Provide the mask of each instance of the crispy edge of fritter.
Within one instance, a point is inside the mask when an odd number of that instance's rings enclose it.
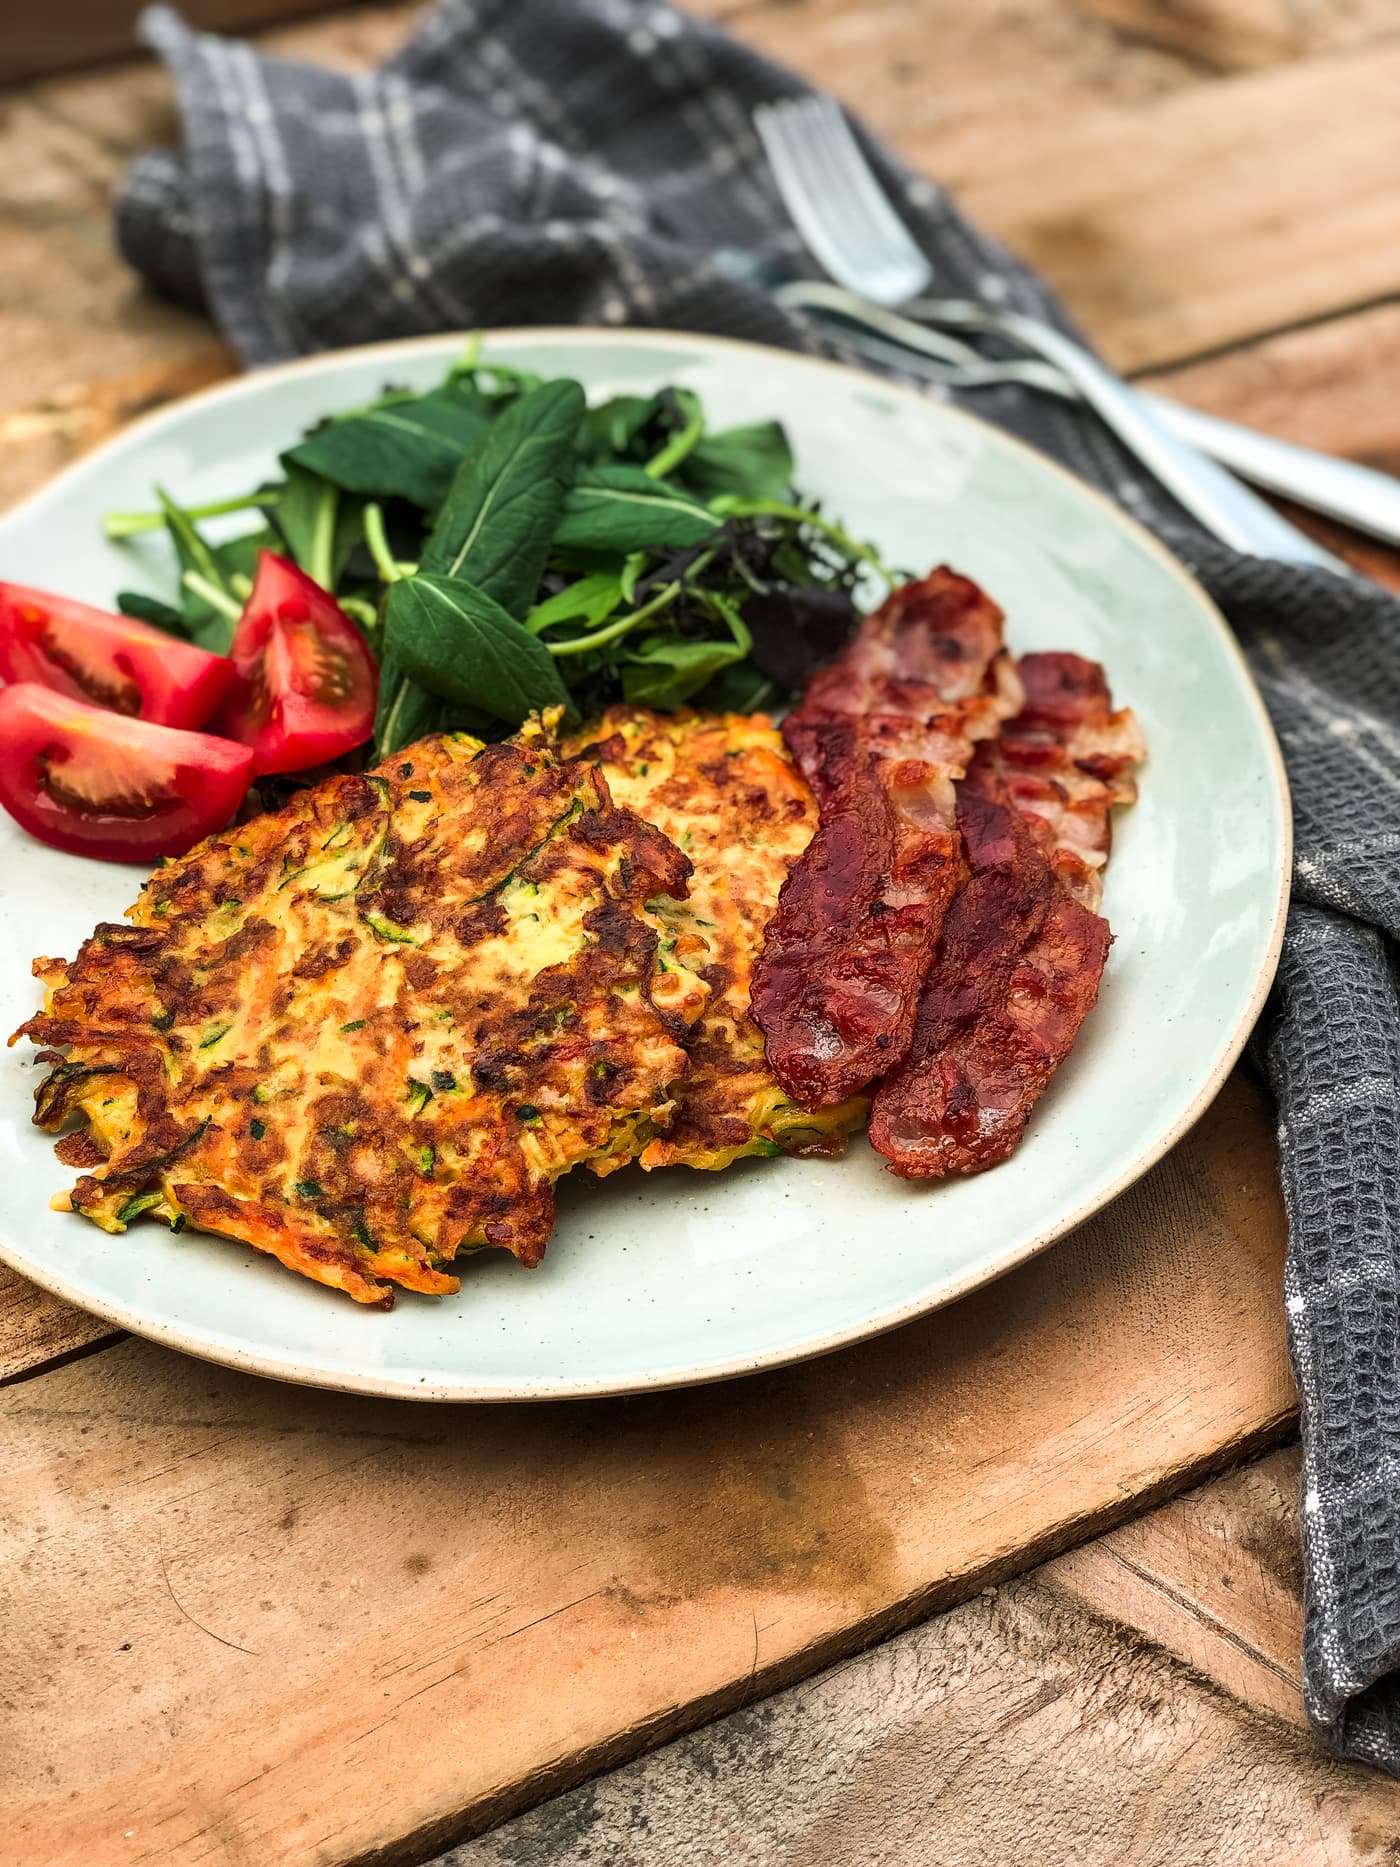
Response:
[[[187,1151],[203,1132],[172,1133],[174,1118],[160,1111],[160,1146],[147,1133],[137,1166],[122,1160],[106,1182],[85,1174],[70,1194],[57,1199],[117,1231],[139,1210],[162,1210],[178,1230],[187,1217],[214,1231],[241,1238],[316,1280],[338,1287],[362,1302],[390,1302],[393,1292],[365,1275],[350,1240],[290,1224],[286,1216],[257,1201],[239,1199],[215,1182],[200,1183],[188,1177]],[[85,1112],[78,1085],[100,1075],[115,1078],[118,1065],[92,1056],[83,1021],[53,1017],[54,993],[73,988],[81,963],[45,962],[35,968],[50,984],[49,1007],[16,1032],[40,1042],[74,1044],[76,1055],[65,1060],[50,1052],[57,1065],[36,1096],[36,1122],[59,1127],[69,1112]],[[598,773],[589,774],[600,792],[593,834],[634,835],[638,848],[620,862],[632,888],[639,865],[631,859],[643,850],[665,849],[668,860],[651,864],[662,872],[646,879],[683,893],[688,863],[653,827],[629,813],[614,811]],[[665,1119],[670,1107],[654,1104],[650,1109],[629,1111],[621,1123],[614,1121],[604,1147],[616,1146],[618,1129],[629,1130],[626,1153],[634,1153]],[[152,928],[114,926],[99,929],[83,947],[90,958],[101,948],[105,973],[108,945],[124,948],[129,961],[147,944]],[[441,1291],[457,1288],[456,1280],[425,1263],[401,1264],[389,1274],[412,1287]],[[92,1149],[102,1156],[90,1126],[86,1134],[67,1137],[59,1146],[73,1165],[95,1165]],[[254,840],[245,826],[224,834],[223,847]],[[278,816],[298,817],[307,809],[305,792]],[[285,844],[262,825],[270,858]],[[674,1024],[680,1013],[656,1006],[657,1018]],[[404,773],[412,763],[411,748],[392,765]],[[637,931],[656,945],[655,932],[636,917]],[[687,1066],[684,1051],[677,1049],[674,1060],[677,1075]],[[526,1262],[537,1261],[540,1248],[516,1251]],[[161,1190],[151,1194],[149,1181],[160,1171]],[[380,772],[366,781],[377,786],[389,785]],[[545,1234],[552,1219],[552,1200],[543,1218]],[[126,1077],[131,1092],[139,1102],[140,1086]],[[166,877],[166,889],[177,883],[179,866],[176,876]],[[123,1034],[107,1033],[108,1045]],[[209,856],[207,845],[195,855]],[[480,1242],[508,1242],[484,1237]]]
[[[695,866],[688,901],[654,903],[688,962],[700,964],[700,949],[711,955],[700,968],[712,996],[689,1035],[692,1069],[677,1087],[677,1111],[667,1132],[654,1138],[639,1158],[645,1170],[679,1164],[717,1172],[745,1157],[836,1155],[867,1117],[869,1100],[861,1095],[818,1113],[803,1108],[782,1089],[765,1060],[761,1035],[748,1007],[747,981],[762,945],[762,932],[749,901],[711,923],[699,909],[729,892],[716,868],[726,851],[695,840],[696,823],[685,819],[686,799],[666,791],[691,789],[705,807],[698,816],[728,815],[736,840],[748,829],[740,787],[752,812],[758,800],[781,810],[785,798],[796,804],[807,831],[777,872],[764,923],[776,908],[778,889],[817,822],[816,800],[768,715],[710,714],[687,710],[667,714],[621,704],[572,737],[568,749],[599,764],[613,791],[685,848]],[[741,928],[752,929],[748,950],[740,953]],[[751,1084],[744,1095],[736,1090],[741,1078]],[[655,781],[648,767],[666,767]]]

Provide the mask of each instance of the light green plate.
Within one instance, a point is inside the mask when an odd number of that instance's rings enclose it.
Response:
[[[487,355],[581,380],[594,395],[679,382],[699,389],[716,424],[779,416],[795,442],[800,481],[896,563],[918,571],[945,560],[982,583],[1007,612],[1013,649],[1075,649],[1106,663],[1116,696],[1138,709],[1150,750],[1139,802],[1120,822],[1105,903],[1116,937],[1099,1005],[1012,1160],[982,1177],[921,1189],[892,1178],[861,1139],[842,1163],[751,1162],[714,1177],[682,1169],[563,1183],[560,1222],[543,1266],[533,1273],[494,1253],[466,1265],[461,1295],[436,1302],[401,1293],[393,1313],[364,1310],[227,1241],[140,1225],[116,1239],[46,1203],[71,1178],[29,1119],[37,1072],[19,1047],[0,1064],[0,1256],[35,1282],[138,1333],[219,1362],[325,1387],[444,1400],[605,1394],[715,1379],[818,1354],[922,1315],[1010,1268],[1092,1214],[1157,1160],[1205,1109],[1244,1042],[1275,970],[1286,895],[1290,811],[1273,734],[1231,636],[1203,594],[1146,535],[1095,494],[996,431],[935,402],[832,365],[744,345],[671,333],[530,330],[493,335]],[[119,587],[168,585],[169,565],[103,542],[102,511],[147,505],[156,480],[192,502],[240,492],[274,469],[276,454],[314,420],[369,399],[387,382],[424,387],[438,380],[462,339],[448,336],[338,353],[240,379],[156,414],[75,466],[0,523],[0,575],[109,605]],[[137,893],[138,872],[67,857],[33,843],[4,818],[0,833],[0,1024],[9,1032],[36,1006],[31,955],[71,955],[96,920],[117,918]]]

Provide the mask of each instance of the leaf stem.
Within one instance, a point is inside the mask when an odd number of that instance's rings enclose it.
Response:
[[[393,557],[385,529],[382,508],[376,501],[365,505],[363,516],[365,541],[382,579],[385,583],[392,583],[416,571],[417,566],[399,562]]]
[[[722,517],[776,517],[803,525],[827,537],[849,556],[870,566],[887,582],[892,582],[891,574],[873,546],[859,542],[840,524],[813,510],[776,500],[747,498],[736,495],[721,495],[710,502],[710,510]]]
[[[339,493],[335,486],[326,481],[317,506],[306,568],[308,575],[328,593],[333,593],[334,563],[333,559],[335,530]]]
[[[199,596],[213,608],[236,623],[240,619],[241,611],[239,604],[223,590],[196,571],[186,570],[181,577],[183,585]]]
[[[357,620],[372,634],[378,631],[378,615],[374,605],[363,597],[340,596],[336,599],[340,608]]]
[[[644,470],[648,476],[659,479],[670,473],[684,460],[703,437],[704,431],[704,415],[697,415],[678,433],[645,465]]]
[[[477,332],[472,334],[460,355],[450,366],[448,374],[450,380],[464,374],[469,374],[475,371],[479,364],[482,346],[482,335]]]
[[[680,581],[675,581],[667,585],[653,598],[639,609],[610,623],[588,635],[557,644],[546,643],[550,653],[558,658],[578,654],[618,639],[674,599],[681,589]]]
[[[167,523],[165,511],[110,511],[103,518],[103,530],[108,539],[120,539],[158,529]],[[200,520],[251,509],[266,508],[277,503],[279,494],[270,490],[208,502],[184,509],[189,519]]]

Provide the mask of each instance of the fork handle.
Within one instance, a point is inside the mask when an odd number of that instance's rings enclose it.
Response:
[[[1391,544],[1400,546],[1400,480],[1371,468],[1295,444],[1142,390],[1138,395],[1150,404],[1156,417],[1180,439],[1210,455],[1252,483]]]

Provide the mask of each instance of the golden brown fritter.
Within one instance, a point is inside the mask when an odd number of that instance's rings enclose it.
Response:
[[[683,1040],[706,988],[663,944],[649,897],[683,898],[690,864],[662,834],[612,800],[593,766],[558,759],[537,735],[486,748],[460,734],[424,741],[367,776],[337,776],[299,794],[285,810],[228,831],[152,875],[126,925],[100,926],[73,962],[37,962],[49,990],[45,1011],[23,1028],[37,1043],[71,1048],[38,1092],[36,1121],[55,1130],[76,1113],[89,1125],[58,1145],[70,1165],[92,1167],[61,1200],[113,1232],[143,1212],[239,1238],[363,1302],[389,1302],[394,1284],[434,1294],[458,1288],[446,1267],[459,1250],[493,1244],[536,1263],[552,1226],[554,1179],[581,1162],[603,1171],[639,1153],[671,1118],[670,1087],[687,1069]]]
[[[693,865],[688,899],[652,903],[669,930],[666,944],[680,962],[697,970],[710,990],[706,1007],[689,1034],[690,1069],[675,1089],[676,1109],[669,1129],[652,1140],[640,1158],[646,1168],[672,1164],[719,1170],[745,1154],[834,1153],[864,1118],[868,1104],[859,1098],[815,1114],[799,1106],[780,1088],[765,1060],[763,1038],[749,1012],[749,981],[765,930],[789,869],[816,832],[817,810],[811,791],[766,715],[659,714],[640,708],[616,707],[573,743],[599,762],[614,798],[651,822],[684,851]]]

